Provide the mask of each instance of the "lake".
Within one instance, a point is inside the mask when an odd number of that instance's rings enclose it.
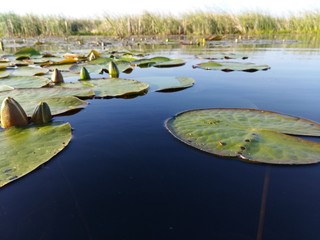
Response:
[[[153,57],[158,55],[184,59],[187,63],[182,67],[164,68],[135,68],[131,74],[121,74],[121,77],[133,79],[151,76],[185,76],[194,78],[196,82],[193,87],[174,92],[159,92],[149,91],[146,95],[133,98],[89,99],[89,106],[76,114],[55,117],[55,119],[70,122],[73,128],[73,139],[66,149],[34,172],[0,189],[0,239],[5,240],[68,239],[87,240],[105,239],[120,240],[146,239],[151,240],[187,239],[212,240],[318,240],[320,235],[319,223],[320,219],[320,164],[296,166],[285,166],[249,163],[229,158],[218,157],[190,147],[175,139],[164,127],[165,120],[182,111],[204,108],[250,108],[268,110],[309,119],[320,123],[320,47],[309,39],[294,41],[277,38],[273,40],[254,40],[228,41],[203,47],[194,46],[164,45],[149,49]],[[207,60],[194,57],[201,53],[211,54],[219,52],[234,52],[248,57],[247,60],[237,60],[269,65],[272,69],[251,73],[238,71],[226,72],[212,70],[192,69],[193,65]],[[308,137],[314,141],[320,142],[320,138]]]

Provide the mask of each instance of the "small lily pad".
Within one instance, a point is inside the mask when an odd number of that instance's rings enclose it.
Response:
[[[244,59],[242,60],[248,59],[248,57],[238,53],[227,53],[217,52],[219,53],[205,54],[201,54],[196,56],[199,58],[213,60],[231,59]]]
[[[172,91],[176,91],[184,89],[193,86],[193,85],[196,81],[192,78],[186,77],[142,77],[137,79],[137,80],[148,83],[150,85],[150,89],[156,91],[161,92]]]
[[[261,70],[267,70],[271,68],[267,65],[257,65],[253,63],[241,62],[224,62],[208,61],[210,62],[206,62],[195,65],[193,65],[193,68],[198,68],[206,70],[219,70],[227,72],[233,71],[237,71],[254,72]]]
[[[161,68],[176,67],[185,65],[186,62],[182,59],[171,59],[171,60],[159,63],[154,64],[153,66],[156,67]]]
[[[320,124],[306,119],[280,114],[268,111],[249,109],[201,109],[199,110],[193,110],[181,113],[166,121],[166,126],[171,134],[183,142],[200,150],[220,156],[235,157],[249,161],[276,164],[305,164],[316,163],[320,161],[320,143],[306,140],[290,135],[315,136],[320,136]]]
[[[25,47],[20,49],[14,54],[17,56],[29,56],[40,55],[40,52],[39,52],[33,48],[31,47]]]
[[[132,60],[132,64],[134,64],[142,68],[151,67],[151,66],[158,67],[174,67],[181,66],[185,64],[185,61],[182,59],[173,59],[165,57],[159,56],[157,57],[149,58],[145,58],[133,61]]]
[[[13,127],[0,131],[0,146],[1,150],[0,161],[0,187],[1,187],[19,178],[20,178],[34,170],[44,163],[48,161],[65,148],[71,140],[71,126],[67,123],[55,123],[37,126],[33,125],[26,127]]]

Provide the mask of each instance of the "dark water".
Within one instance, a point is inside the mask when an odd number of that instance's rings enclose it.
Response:
[[[146,95],[131,99],[105,99],[91,100],[88,107],[75,115],[59,117],[55,119],[70,122],[74,129],[72,142],[63,152],[34,172],[0,190],[0,240],[68,239],[155,240],[181,239],[224,240],[320,240],[320,165],[298,166],[274,166],[247,163],[232,159],[215,157],[187,146],[173,138],[164,127],[164,121],[179,112],[194,108],[221,107],[239,107],[265,109],[307,118],[320,122],[320,49],[310,48],[269,46],[257,48],[226,48],[221,51],[240,52],[250,57],[246,61],[271,65],[271,70],[252,73],[208,71],[192,69],[192,65],[202,61],[192,55],[197,51],[189,48],[188,52],[179,49],[163,50],[160,54],[186,58],[187,63],[184,67],[164,69],[136,69],[129,75],[122,76],[132,78],[144,76],[189,76],[196,80],[194,87],[179,92],[165,93],[150,92]],[[204,51],[220,51],[218,48]],[[319,141],[319,137],[312,140]]]

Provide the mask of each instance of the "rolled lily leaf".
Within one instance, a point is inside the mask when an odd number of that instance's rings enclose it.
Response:
[[[45,102],[40,102],[36,107],[32,115],[32,122],[36,124],[44,124],[50,122],[52,119],[51,111],[49,105]]]
[[[1,127],[4,128],[8,128],[14,126],[24,126],[28,125],[28,119],[26,114],[24,110],[21,106],[17,101],[10,97],[6,97],[3,101],[1,107]]]
[[[59,70],[56,68],[55,68],[51,76],[51,79],[53,83],[63,83],[64,81],[63,77],[60,71],[61,70]]]
[[[90,75],[88,71],[85,67],[82,67],[80,73],[80,80],[90,80],[91,79]]]
[[[119,70],[116,64],[112,61],[109,63],[109,69],[108,67],[109,74],[111,78],[118,78],[119,76]]]
[[[249,109],[202,109],[198,110],[193,110],[181,113],[166,121],[166,126],[171,134],[183,142],[200,150],[220,156],[231,157],[237,157],[244,160],[252,162],[258,162],[274,164],[307,164],[320,162],[320,143],[306,140],[291,135],[314,136],[320,136],[320,124],[306,119],[280,114],[268,111]]]

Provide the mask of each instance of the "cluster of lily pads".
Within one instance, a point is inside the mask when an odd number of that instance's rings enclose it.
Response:
[[[0,133],[0,145],[2,152],[0,159],[0,187],[14,180],[23,176],[49,160],[68,145],[72,136],[70,124],[51,120],[53,116],[83,108],[88,104],[84,99],[93,98],[104,98],[137,96],[146,94],[152,88],[156,91],[176,91],[193,86],[195,80],[189,77],[150,77],[137,80],[120,78],[120,74],[131,73],[136,66],[141,68],[154,67],[162,68],[182,66],[186,63],[183,59],[172,59],[164,56],[148,57],[142,53],[138,52],[117,51],[100,53],[93,49],[87,55],[71,53],[63,54],[40,53],[33,48],[29,47],[20,50],[13,55],[1,55],[0,60],[0,83],[1,125],[4,129]],[[166,126],[170,133],[182,141],[196,148],[221,156],[237,157],[248,160],[268,163],[289,164],[296,164],[313,163],[319,161],[320,152],[319,144],[286,135],[287,134],[320,136],[320,124],[303,119],[290,117],[269,112],[244,109],[212,109],[191,111],[179,114],[166,122]],[[252,72],[260,70],[268,70],[270,66],[264,65],[258,66],[252,63],[233,62],[224,61],[231,59],[240,58],[236,54],[221,54],[199,57],[211,60],[192,67],[196,68],[227,71],[238,70]]]

